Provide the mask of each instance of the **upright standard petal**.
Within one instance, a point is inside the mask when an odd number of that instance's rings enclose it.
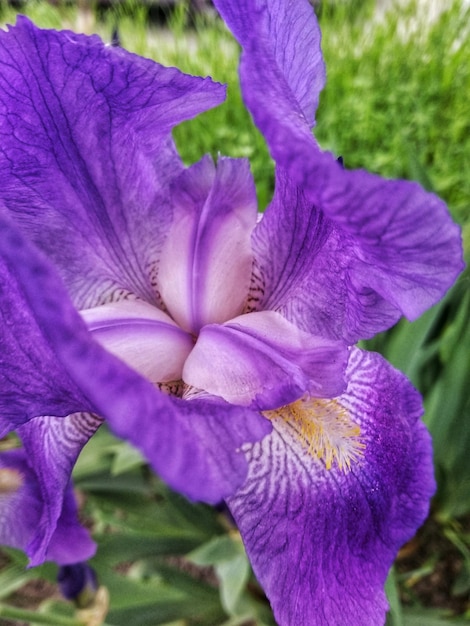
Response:
[[[275,408],[296,400],[307,392],[323,397],[338,395],[344,390],[344,374],[348,353],[344,343],[304,333],[273,310],[244,314],[221,325],[208,325],[203,328],[194,348],[186,361],[183,371],[183,378],[186,383],[220,397],[232,404],[255,407],[262,410]]]
[[[450,218],[445,204],[434,195],[427,193],[417,184],[405,181],[388,181],[362,170],[348,171],[342,168],[331,155],[320,151],[304,115],[299,114],[303,106],[299,95],[287,87],[289,70],[266,53],[265,40],[268,36],[291,42],[285,58],[294,51],[301,59],[313,91],[317,53],[309,50],[303,39],[290,39],[291,21],[266,20],[266,11],[253,10],[241,33],[240,20],[235,17],[238,3],[233,0],[217,0],[221,13],[228,16],[229,23],[243,47],[240,69],[240,75],[244,99],[257,125],[265,137],[273,157],[296,194],[297,187],[312,207],[326,215],[354,248],[350,279],[355,288],[344,291],[352,300],[347,306],[353,306],[358,294],[368,295],[369,302],[376,301],[377,308],[367,307],[374,321],[366,336],[388,327],[402,313],[412,320],[441,298],[463,268],[460,231]],[[275,33],[265,29],[270,22],[278,25]],[[358,327],[367,326],[367,319],[356,319]],[[302,204],[292,208],[292,216],[303,209]],[[299,1],[292,4],[304,8],[305,4]],[[313,9],[309,9],[311,18],[315,20]],[[381,325],[377,329],[377,323],[382,315]]]
[[[333,400],[308,400],[270,413],[274,428],[272,435],[258,444],[244,447],[251,467],[246,484],[228,503],[240,530],[256,574],[267,593],[279,626],[378,626],[384,623],[387,605],[383,588],[388,571],[400,546],[411,537],[427,515],[429,502],[434,486],[430,437],[419,419],[422,412],[420,397],[403,375],[392,368],[378,355],[354,350],[347,369],[348,388],[343,395]]]
[[[166,68],[115,47],[105,46],[99,38],[39,29],[20,16],[16,26],[0,34],[0,196],[6,208],[25,232],[53,261],[59,270],[77,307],[85,308],[118,298],[122,293],[131,292],[150,302],[155,302],[154,282],[157,259],[172,215],[168,201],[169,183],[183,168],[169,135],[173,126],[223,101],[225,89],[209,80],[185,75],[174,68]]]
[[[26,551],[37,532],[37,526],[40,522],[44,505],[42,491],[38,484],[36,475],[31,469],[28,458],[23,449],[0,453],[0,543]],[[60,514],[52,530],[49,544],[44,559],[52,560],[61,565],[69,564],[88,559],[94,554],[96,547],[88,533],[78,522],[76,504],[70,482],[62,494],[63,502]]]
[[[156,472],[174,488],[189,497],[214,503],[229,495],[244,482],[247,472],[247,463],[240,449],[243,443],[257,441],[271,431],[271,424],[256,412],[219,402],[195,400],[190,402],[161,393],[149,382],[93,340],[83,321],[69,300],[63,284],[45,258],[8,222],[0,219],[0,254],[21,290],[28,307],[25,311],[24,326],[29,333],[29,325],[37,326],[46,356],[57,363],[56,372],[71,381],[84,405],[74,410],[85,410],[105,418],[114,432],[135,445],[145,454]],[[22,388],[21,367],[13,372],[17,377],[8,378],[8,371],[2,372],[10,386],[8,399],[13,407],[15,403],[29,407]],[[41,398],[41,413],[47,415],[52,412],[46,410],[50,381],[39,381],[34,390],[35,396]],[[45,397],[40,396],[43,387]]]
[[[325,82],[325,68],[320,47],[321,35],[317,21],[308,0],[214,0],[215,5],[225,21],[243,48],[250,48],[252,42],[256,41],[257,50],[277,76],[276,82],[282,90],[283,96],[290,101],[292,117],[300,113],[310,128],[315,124],[315,114],[320,94]]]
[[[345,233],[307,198],[302,189],[292,184],[284,171],[278,169],[276,173],[276,188],[273,200],[253,233],[253,251],[255,266],[254,279],[251,285],[249,303],[254,310],[274,309],[305,331],[331,338],[342,338],[349,343],[368,337],[395,323],[401,312],[372,288],[367,286],[367,279],[359,281],[357,277],[360,260],[355,239]]]
[[[165,242],[160,261],[158,288],[166,306],[173,317],[185,330],[197,334],[202,326],[211,323],[221,323],[241,313],[244,307],[250,282],[252,265],[251,234],[257,219],[256,193],[248,162],[242,159],[219,158],[216,167],[210,157],[205,157],[175,180],[172,190],[174,217]]]

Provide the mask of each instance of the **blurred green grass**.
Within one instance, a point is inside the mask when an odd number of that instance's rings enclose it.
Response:
[[[324,0],[320,17],[328,80],[320,102],[315,132],[323,148],[343,156],[347,167],[363,167],[386,176],[414,179],[441,196],[465,231],[467,259],[470,248],[470,8],[459,1],[451,0],[434,23],[420,3],[411,1],[406,8],[394,8],[380,20],[375,17],[373,0]],[[88,496],[87,513],[104,545],[94,564],[116,596],[111,614],[116,624],[154,624],[181,618],[181,624],[220,624],[225,614],[228,624],[272,624],[272,620],[252,578],[235,598],[227,598],[227,584],[233,585],[233,572],[245,572],[245,564],[236,546],[224,544],[225,531],[216,515],[203,506],[193,510],[145,474],[145,466],[122,444],[109,441],[106,434],[93,440],[76,471],[78,485]],[[108,41],[117,23],[123,47],[190,73],[210,76],[229,85],[227,103],[175,129],[175,139],[185,162],[193,163],[206,153],[249,157],[255,179],[261,209],[268,204],[273,189],[273,166],[263,140],[243,106],[237,79],[238,48],[224,26],[211,14],[197,16],[195,27],[188,28],[188,14],[183,2],[170,18],[168,28],[150,28],[143,5],[136,1],[119,3],[100,21],[80,18],[74,3],[56,6],[33,0],[25,4],[24,11],[40,26],[78,30],[85,24]],[[443,301],[413,324],[403,321],[390,331],[368,342],[368,347],[379,351],[407,374],[424,395],[427,423],[433,435],[439,488],[432,512],[463,556],[459,593],[470,592],[470,535],[456,519],[470,516],[470,403],[467,386],[470,376],[469,276],[467,271]],[[168,549],[181,558],[201,545],[208,547],[197,555],[229,578],[220,578],[221,598],[203,580],[196,585],[192,601],[186,573],[170,567],[164,558]],[[392,608],[388,625],[443,624],[441,613],[423,613],[418,601],[412,614],[401,608],[397,578],[392,576],[387,587]],[[126,579],[112,568],[123,558],[135,563],[125,571]],[[14,22],[14,11],[2,4],[2,22]],[[151,603],[148,595],[160,598]],[[218,542],[214,553],[214,536]]]

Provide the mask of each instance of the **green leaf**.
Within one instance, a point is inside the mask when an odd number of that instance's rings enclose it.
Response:
[[[217,589],[169,564],[158,560],[148,560],[140,573],[142,580],[123,578],[123,595],[113,602],[108,619],[119,626],[154,626],[173,620],[187,620],[192,624],[196,623],[206,626],[217,626],[227,619],[220,604]],[[112,584],[114,592],[111,597],[112,601],[116,588],[116,580]],[[131,593],[125,590],[130,581]],[[131,591],[138,591],[138,596]],[[142,599],[142,590],[145,594]]]
[[[111,468],[111,473],[114,477],[130,470],[147,464],[140,452],[125,442],[122,442],[111,448],[114,453],[114,457]]]
[[[86,626],[83,622],[78,619],[71,617],[59,615],[47,612],[32,611],[0,603],[0,618],[5,618],[8,620],[18,620],[25,621],[31,625],[36,624],[50,626]],[[0,619],[0,624],[4,620]]]
[[[453,620],[442,617],[442,612],[436,610],[416,609],[409,609],[404,611],[404,626],[452,626],[453,624],[460,623],[460,620]]]
[[[400,600],[398,587],[394,568],[392,567],[387,578],[385,586],[385,590],[390,607],[389,613],[387,616],[386,626],[405,626],[403,619],[403,614]]]
[[[223,535],[212,539],[187,555],[188,559],[197,565],[204,566],[211,566],[229,561],[239,556],[240,552],[239,548],[240,540],[234,540],[228,535]]]
[[[222,605],[229,615],[238,615],[240,612],[239,605],[243,591],[244,591],[250,575],[251,568],[244,550],[239,555],[220,563],[215,566],[215,570],[220,583],[220,595]]]
[[[232,536],[228,535],[215,538],[190,553],[187,557],[194,563],[201,566],[213,566],[220,584],[220,595],[222,605],[229,615],[238,615],[244,611],[245,607],[240,606],[241,597],[248,581],[251,569],[243,544],[239,535]]]
[[[23,586],[27,582],[37,575],[31,570],[26,570],[16,564],[11,564],[4,568],[0,572],[0,599],[5,599],[12,593]]]
[[[160,525],[155,533],[149,534],[142,533],[138,534],[130,533],[114,535],[110,534],[94,535],[99,545],[98,559],[114,564],[125,561],[134,561],[145,557],[169,555],[184,555],[200,543],[201,536],[172,527],[164,529]]]

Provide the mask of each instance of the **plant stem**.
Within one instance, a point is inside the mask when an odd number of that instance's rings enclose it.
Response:
[[[84,626],[84,622],[71,617],[62,616],[36,612],[0,603],[0,616],[6,619],[19,620],[25,621],[32,624],[45,624],[48,626]]]

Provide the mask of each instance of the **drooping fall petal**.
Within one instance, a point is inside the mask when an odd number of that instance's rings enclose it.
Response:
[[[335,400],[317,400],[271,412],[274,427],[271,435],[258,444],[245,446],[250,472],[246,483],[236,495],[228,499],[229,506],[239,527],[256,574],[270,600],[278,626],[378,626],[384,623],[387,604],[383,590],[385,578],[399,548],[425,519],[434,486],[430,437],[419,419],[422,412],[420,397],[403,375],[392,368],[379,355],[355,350],[347,368],[347,391]]]
[[[35,473],[31,468],[25,450],[14,450],[0,453],[0,535],[2,544],[26,551],[31,542],[35,539],[44,509],[43,493]],[[44,558],[63,564],[73,563],[90,558],[97,548],[88,533],[77,520],[77,509],[70,482],[61,495],[61,511],[49,533],[47,549]]]
[[[75,413],[64,418],[41,416],[29,421],[18,429],[18,434],[22,442],[27,461],[40,495],[40,514],[35,522],[29,543],[24,548],[28,555],[32,566],[42,563],[47,557],[53,537],[57,536],[60,516],[70,515],[64,511],[64,503],[68,493],[72,470],[81,450],[102,423],[102,419],[87,413]],[[70,562],[89,558],[85,555],[77,559],[73,558]],[[66,544],[68,539],[64,538]]]
[[[43,320],[49,320],[53,324],[57,312],[54,291],[50,293],[48,289],[55,290],[55,280],[50,281],[42,266],[22,246],[22,239],[9,223],[0,219],[0,296],[1,300],[0,315],[0,437],[38,415],[52,414],[62,416],[82,410],[91,411],[91,404],[80,388],[58,360],[44,333]],[[21,277],[16,272],[19,267],[27,274],[30,285],[29,294],[24,291]],[[42,288],[41,312],[36,314],[33,303]]]

